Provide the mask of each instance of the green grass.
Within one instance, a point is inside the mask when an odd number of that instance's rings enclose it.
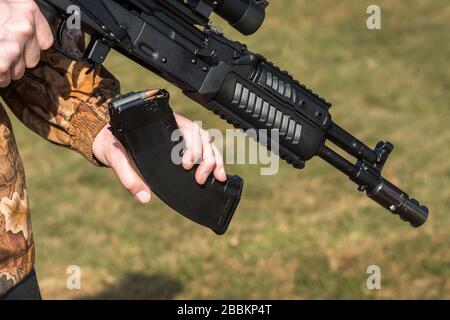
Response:
[[[92,167],[78,155],[46,143],[15,122],[16,137],[26,166],[37,250],[37,269],[44,298],[280,298],[354,298],[358,299],[403,298],[450,298],[450,128],[450,69],[448,63],[450,55],[450,7],[447,0],[377,1],[383,11],[382,31],[366,30],[366,8],[372,2],[347,0],[287,1],[271,1],[265,26],[256,36],[245,38],[227,29],[233,37],[249,43],[250,47],[270,57],[273,61],[334,103],[332,111],[335,120],[372,145],[380,139],[389,139],[397,146],[385,170],[385,175],[429,205],[432,216],[423,228],[413,230],[356,192],[355,187],[340,174],[319,160],[310,161],[305,171],[296,171],[284,164],[276,177],[261,177],[256,166],[230,166],[228,171],[239,174],[246,180],[246,188],[239,211],[227,235],[219,238],[175,214],[155,198],[149,206],[137,205],[122,188],[110,170]],[[137,66],[113,54],[106,65],[121,79],[124,91],[158,87],[168,88],[173,96],[172,103],[176,111],[196,120],[203,120],[206,127],[228,128],[220,120],[182,96],[176,89]],[[82,269],[82,290],[70,291],[65,288],[67,265],[78,264]],[[370,291],[366,288],[366,268],[372,264],[380,265],[382,273],[382,290]]]

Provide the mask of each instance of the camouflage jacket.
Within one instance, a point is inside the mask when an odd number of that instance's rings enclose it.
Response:
[[[87,63],[81,61],[80,57],[84,49],[84,37],[81,32],[65,31],[62,41],[63,47],[55,46],[42,54],[40,64],[35,68],[27,71],[21,80],[13,82],[8,88],[0,90],[1,96],[18,119],[34,132],[53,143],[67,147],[80,153],[93,163],[97,164],[92,152],[92,144],[95,137],[108,121],[106,104],[108,100],[119,93],[119,82],[100,65],[91,73],[86,76]],[[10,289],[29,273],[34,263],[34,245],[30,217],[28,196],[23,165],[15,141],[10,121],[2,105],[0,105],[0,296]]]

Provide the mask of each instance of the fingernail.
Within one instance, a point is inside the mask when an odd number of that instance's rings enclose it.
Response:
[[[137,200],[142,203],[145,204],[149,202],[151,197],[150,193],[146,191],[141,191],[136,194],[136,196]]]
[[[227,176],[224,168],[222,168],[221,167],[220,172],[224,179],[227,179]]]
[[[205,183],[210,174],[208,173],[205,173],[202,175],[202,179],[201,180],[203,185]]]

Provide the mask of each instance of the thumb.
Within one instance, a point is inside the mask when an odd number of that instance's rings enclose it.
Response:
[[[130,163],[122,147],[119,142],[115,142],[115,146],[108,154],[108,164],[114,171],[123,185],[137,200],[143,204],[148,203],[151,199],[151,193],[150,189],[143,180],[136,172]]]

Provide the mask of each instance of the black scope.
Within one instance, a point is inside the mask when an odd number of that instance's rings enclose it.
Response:
[[[265,19],[265,10],[268,5],[268,0],[175,0],[187,4],[190,9],[194,11],[196,15],[208,20],[211,13],[214,12],[225,20],[234,28],[244,35],[250,35],[256,32],[262,25]],[[170,3],[174,3],[174,0],[160,0]]]
[[[260,1],[254,0],[223,0],[215,7],[214,12],[224,19],[233,27],[244,35],[250,35],[256,32],[262,25],[265,19],[265,10],[268,4],[267,0]]]

